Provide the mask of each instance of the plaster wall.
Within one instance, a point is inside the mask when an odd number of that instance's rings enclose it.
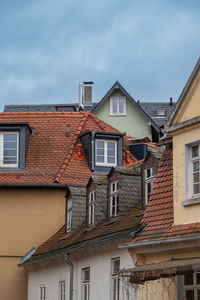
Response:
[[[152,140],[151,129],[148,125],[148,121],[147,121],[139,110],[132,104],[130,102],[127,98],[126,101],[126,115],[118,116],[116,116],[110,115],[110,99],[107,99],[104,103],[95,114],[101,119],[116,128],[122,132],[125,132],[130,135],[137,138],[144,137],[148,136]]]
[[[200,204],[198,204],[187,206],[182,206],[182,202],[188,198],[186,191],[190,184],[192,187],[192,180],[191,176],[188,176],[188,169],[185,169],[185,163],[188,159],[185,159],[185,144],[189,143],[196,140],[200,140],[199,132],[200,128],[200,124],[196,127],[191,127],[173,136],[173,177],[174,211],[174,224],[176,225],[180,224],[184,224],[196,222],[200,222]]]
[[[40,245],[43,241],[48,239],[51,235],[63,225],[65,221],[65,195],[66,191],[62,189],[32,188],[1,188],[0,191],[0,247],[0,272],[1,276],[0,285],[0,299],[3,300],[12,300],[10,299],[21,300],[26,299],[27,295],[26,286],[26,276],[24,275],[24,271],[17,266],[20,262],[20,258],[24,256],[33,246],[36,247]]]
[[[134,267],[130,255],[126,249],[117,249],[111,251],[103,252],[92,255],[85,256],[79,259],[73,260],[74,268],[74,285],[73,300],[81,300],[81,272],[82,268],[90,267],[90,299],[100,300],[104,299],[109,300],[111,296],[110,292],[111,288],[111,259],[113,258],[120,257],[120,268],[129,268]],[[29,271],[28,276],[28,300],[33,300],[38,299],[39,287],[42,284],[46,284],[47,288],[47,300],[53,300],[58,299],[58,286],[59,280],[66,280],[66,300],[69,300],[69,284],[70,280],[69,273],[69,266],[62,264],[64,265],[51,266],[47,268],[40,269],[33,271]],[[137,300],[137,290],[130,288],[129,291],[129,299],[125,293],[127,290],[122,288],[122,282],[120,282],[121,292],[121,300]]]
[[[200,114],[200,75],[199,73],[195,80],[188,93],[184,102],[183,106],[180,110],[180,112],[177,116],[177,121],[179,122],[177,123],[186,121],[199,116]]]

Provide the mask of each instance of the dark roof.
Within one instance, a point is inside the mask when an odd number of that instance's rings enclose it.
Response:
[[[148,114],[149,113],[145,111],[131,96],[125,89],[118,81],[116,81],[111,88],[101,100],[95,107],[91,112],[95,114],[99,109],[112,94],[115,90],[119,90],[121,91],[123,95],[125,95],[128,100],[140,111],[147,121],[151,122],[152,125],[156,131],[159,131],[159,127],[154,121]]]
[[[170,116],[175,107],[175,103],[171,103],[173,104],[171,106],[169,102],[139,102],[139,104],[142,108],[150,117],[159,127],[163,126],[166,122]],[[158,109],[164,109],[166,113],[164,117],[160,117],[156,116],[156,113]]]
[[[124,231],[129,230],[135,230],[140,224],[143,213],[141,204],[136,204],[134,208],[130,212],[114,222],[109,222],[105,219],[93,228],[89,230],[85,224],[84,224],[75,232],[71,234],[71,233],[66,234],[65,225],[62,226],[57,232],[41,245],[38,247],[31,260],[32,261],[40,255],[53,252],[57,250],[63,249],[67,250],[68,248],[77,244],[86,244],[94,239],[115,233]]]
[[[51,104],[25,105],[5,105],[4,108],[4,112],[33,112],[42,111],[40,112],[49,111],[72,111],[78,111],[78,103],[70,103],[68,104]],[[96,103],[92,103],[92,105],[85,105],[83,110],[86,111],[92,111],[95,106],[98,104]]]

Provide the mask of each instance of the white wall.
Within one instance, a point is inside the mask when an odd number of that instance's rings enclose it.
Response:
[[[73,300],[81,300],[81,269],[83,268],[90,267],[90,300],[110,300],[111,272],[111,259],[116,257],[120,257],[120,268],[129,268],[133,267],[133,263],[129,253],[126,249],[117,249],[109,252],[105,252],[93,255],[88,257],[84,257],[73,262],[74,266],[74,287]],[[69,284],[70,280],[69,273],[69,266],[65,264],[62,265],[52,266],[45,269],[44,268],[36,271],[29,271],[28,278],[28,300],[39,300],[39,286],[42,284],[46,284],[47,290],[47,300],[59,300],[58,295],[58,282],[62,280],[66,280],[66,300],[69,300]],[[120,300],[137,300],[135,289],[129,289],[130,294],[128,299],[124,296],[126,289],[121,288]],[[120,286],[122,287],[123,283],[121,281]]]

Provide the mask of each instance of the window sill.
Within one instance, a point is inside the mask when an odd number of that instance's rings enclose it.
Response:
[[[126,117],[128,115],[124,114],[110,114],[110,117]]]
[[[186,200],[181,203],[183,207],[184,206],[189,206],[193,205],[200,204],[200,195],[199,197],[193,198]]]

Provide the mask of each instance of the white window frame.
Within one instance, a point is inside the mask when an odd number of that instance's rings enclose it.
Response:
[[[83,268],[81,271],[82,282],[81,283],[82,287],[81,292],[82,290],[82,295],[81,299],[84,300],[90,300],[90,267],[86,267],[88,268]],[[85,277],[85,271],[89,271],[89,280],[86,280]],[[86,296],[85,293],[85,289],[86,291]]]
[[[197,146],[199,147],[199,155],[200,153],[200,140],[195,140],[185,144],[184,163],[184,177],[185,197],[184,197],[186,202],[192,200],[199,199],[200,197],[200,193],[196,194],[193,193],[193,162],[198,161],[200,162],[200,154],[199,157],[192,158],[192,147]]]
[[[194,271],[193,274],[191,274],[193,277],[193,284],[190,284],[186,285],[184,281],[185,280],[185,276],[186,276],[188,275],[183,275],[183,300],[187,300],[186,295],[186,291],[194,291],[194,300],[198,300],[198,298],[197,291],[200,290],[200,284],[197,283],[196,276],[197,273],[200,273],[200,271]]]
[[[46,300],[47,299],[46,294],[46,285],[45,284],[41,284],[39,287],[39,299],[42,300]]]
[[[150,195],[149,197],[148,192],[148,186],[150,183],[151,187],[151,193],[153,188],[153,187],[156,175],[157,174],[153,174],[153,169],[155,169],[155,167],[151,166],[153,167],[148,167],[144,170],[144,174],[145,190],[145,206],[146,206],[149,200]],[[146,170],[150,170],[150,176],[147,176],[147,172],[149,172]]]
[[[65,280],[60,280],[59,283],[59,300],[66,300],[66,287]]]
[[[119,261],[119,269],[118,271],[120,270],[120,257],[115,257],[117,258],[112,258],[111,261],[111,290],[110,292],[111,296],[111,300],[119,300],[120,292],[120,279],[118,273],[119,272],[116,272],[115,273],[114,266],[115,262],[118,261]]]
[[[119,215],[119,182],[117,181],[113,181],[115,182],[111,182],[110,191],[110,218],[115,217]],[[113,198],[114,200],[114,206],[113,203]],[[113,211],[113,207],[114,209],[114,214]]]
[[[96,139],[95,144],[95,165],[98,166],[116,166],[117,164],[117,141],[115,140]],[[107,152],[107,146],[108,142],[113,142],[115,146],[115,162],[113,163],[108,163],[107,161],[108,157]],[[97,162],[97,142],[104,142],[104,153],[103,158],[104,156],[104,162]]]
[[[67,231],[68,233],[71,229],[72,225],[72,199],[67,199]]]
[[[126,97],[122,96],[118,96],[114,97],[110,97],[110,115],[113,116],[121,116],[126,115]],[[122,114],[120,111],[119,113],[119,102],[122,98],[123,102],[123,110]],[[113,101],[116,100],[117,102],[117,111],[115,114],[113,111]]]
[[[19,166],[19,132],[15,131],[14,132],[12,131],[3,131],[5,132],[0,132],[0,167],[7,168],[15,168]],[[17,136],[17,156],[16,154],[17,163],[15,164],[5,164],[3,163],[4,157],[4,134],[16,134]]]
[[[89,191],[88,202],[88,225],[90,226],[94,225],[95,219],[95,192],[94,190],[90,192]]]

